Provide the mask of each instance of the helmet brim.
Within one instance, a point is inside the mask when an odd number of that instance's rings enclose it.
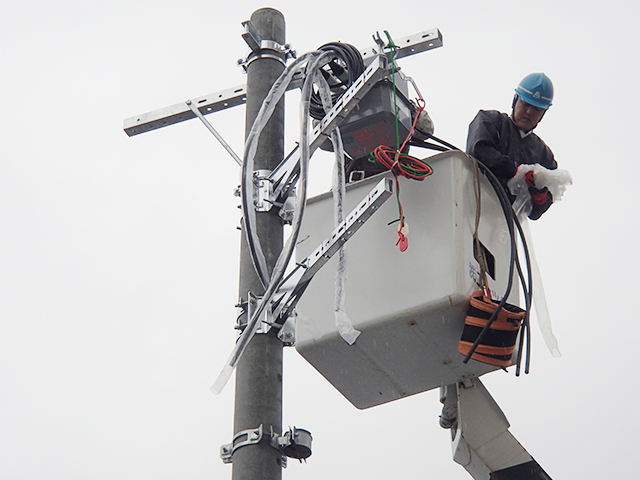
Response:
[[[525,102],[533,106],[547,110],[552,104],[551,99],[547,99],[544,97],[539,98],[541,99],[536,98],[529,92],[528,92],[520,87],[515,89],[515,91],[520,99]]]

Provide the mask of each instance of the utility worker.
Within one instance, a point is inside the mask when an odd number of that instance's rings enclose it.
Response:
[[[541,120],[552,103],[554,90],[551,80],[543,73],[532,73],[524,78],[516,88],[512,104],[512,116],[493,110],[480,110],[470,125],[467,141],[467,152],[491,170],[502,183],[513,202],[514,198],[505,185],[514,176],[519,165],[524,164],[539,164],[548,169],[556,169],[557,165],[552,152],[542,139],[532,132]],[[535,178],[529,174],[527,182],[532,200],[533,208],[528,218],[536,221],[553,203],[553,197],[546,187],[542,189],[535,188]]]

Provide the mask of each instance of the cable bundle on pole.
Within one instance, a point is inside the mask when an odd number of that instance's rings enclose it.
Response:
[[[332,107],[344,93],[360,76],[365,71],[364,61],[358,49],[348,43],[332,42],[321,46],[317,51],[324,52],[329,52],[328,61],[317,70],[323,76],[329,87]],[[315,86],[311,95],[309,112],[312,118],[318,120],[322,120],[325,115],[325,111],[319,90],[320,86]]]
[[[307,193],[308,167],[310,152],[308,137],[309,113],[309,99],[311,95],[311,83],[309,75],[302,88],[301,123],[300,143],[301,147],[299,184],[297,190],[297,199],[298,207],[294,216],[290,235],[270,275],[267,266],[261,243],[256,231],[256,215],[254,201],[253,167],[257,149],[258,140],[263,129],[273,112],[276,105],[286,90],[295,73],[305,64],[308,72],[314,72],[331,55],[327,52],[313,52],[304,55],[288,66],[274,84],[265,99],[246,139],[243,163],[241,188],[243,223],[253,263],[266,291],[235,345],[226,364],[211,388],[212,393],[219,394],[226,384],[248,344],[258,330],[261,323],[261,316],[277,291],[293,253],[302,222]]]

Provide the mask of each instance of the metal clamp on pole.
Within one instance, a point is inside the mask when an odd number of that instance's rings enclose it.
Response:
[[[300,462],[311,456],[312,437],[309,431],[295,427],[291,428],[283,436],[279,436],[274,432],[273,425],[269,429],[271,438],[269,442],[270,446],[282,453],[282,464],[286,469],[286,457],[298,459]],[[233,462],[233,455],[236,450],[243,447],[260,443],[264,437],[264,426],[261,424],[258,428],[244,430],[236,433],[231,443],[220,446],[220,456],[224,464],[229,464]]]
[[[254,429],[248,429],[236,433],[231,443],[220,446],[220,457],[224,463],[232,463],[232,457],[234,452],[239,448],[249,445],[259,444],[263,437],[263,424]]]
[[[253,174],[253,179],[255,187],[254,194],[254,204],[257,212],[268,212],[275,203],[275,200],[273,192],[273,181],[269,178],[272,172],[269,170],[256,170]]]
[[[253,314],[257,309],[263,298],[253,294],[252,292],[248,292],[248,298],[247,302],[242,302],[238,305],[244,310],[246,306],[246,317],[241,314],[238,318],[238,321],[235,327],[238,330],[244,330],[247,325],[247,319],[252,318]],[[261,316],[260,325],[255,333],[258,334],[265,334],[270,330],[271,326],[274,322],[270,320],[271,312],[270,308],[265,308]],[[243,321],[239,320],[242,318],[246,319]]]
[[[264,58],[268,58],[276,60],[286,66],[286,58],[296,58],[296,51],[292,50],[289,44],[282,45],[272,40],[264,40],[250,20],[241,23],[245,28],[245,32],[241,35],[251,50],[251,52],[246,59],[239,59],[238,64],[246,71],[249,64],[258,59]],[[282,57],[284,54],[284,60]]]

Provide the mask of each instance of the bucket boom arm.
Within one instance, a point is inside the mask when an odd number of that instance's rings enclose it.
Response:
[[[504,414],[482,383],[479,378],[470,378],[442,388],[441,400],[444,404],[442,426],[449,421],[451,425],[453,460],[464,467],[475,480],[552,480],[549,476],[508,430],[510,425]]]

